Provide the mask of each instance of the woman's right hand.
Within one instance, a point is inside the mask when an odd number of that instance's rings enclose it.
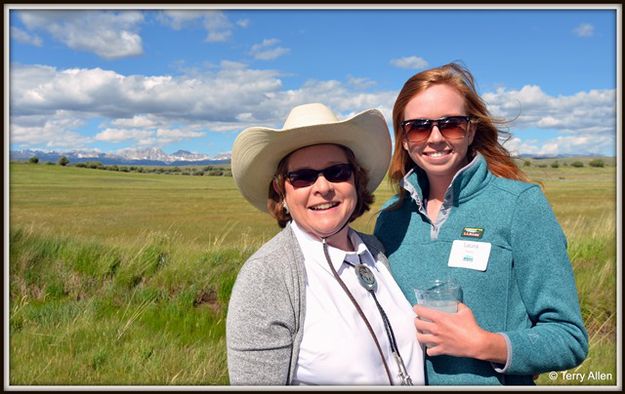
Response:
[[[507,360],[507,347],[504,337],[500,334],[492,333],[481,328],[477,322],[470,308],[459,302],[457,313],[444,312],[418,305],[414,305],[413,309],[417,315],[415,326],[417,330],[417,338],[419,342],[427,346],[426,352],[428,356],[448,355],[459,357],[465,357],[505,364]]]

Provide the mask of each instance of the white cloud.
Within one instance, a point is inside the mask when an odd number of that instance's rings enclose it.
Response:
[[[207,37],[206,36],[206,41],[211,42],[218,42],[227,41],[231,36],[231,31],[209,31]]]
[[[580,37],[590,37],[594,35],[594,26],[588,23],[582,23],[573,30],[574,34],[575,34]]]
[[[147,128],[156,127],[159,123],[155,118],[150,115],[136,115],[131,118],[114,119],[111,124],[117,127],[128,128]]]
[[[254,118],[252,113],[248,112],[244,113],[242,113],[237,115],[236,118],[236,120],[243,122],[247,122],[254,121]]]
[[[41,38],[36,35],[32,35],[16,27],[12,26],[10,30],[11,37],[17,41],[21,43],[28,44],[40,47],[42,44]]]
[[[516,155],[520,153],[541,156],[554,156],[560,154],[586,154],[590,155],[601,154],[606,154],[615,155],[615,142],[614,137],[607,135],[594,136],[590,135],[584,135],[580,136],[560,136],[547,140],[527,139],[523,140],[517,137],[513,137],[503,145],[511,152]]]
[[[241,19],[236,22],[236,23],[239,27],[244,28],[245,28],[249,27],[250,23],[250,20],[248,19]]]
[[[182,139],[203,137],[207,134],[196,131],[177,129],[157,129],[156,132],[156,136],[160,138],[168,139],[178,141]]]
[[[211,42],[216,42],[227,41],[231,36],[234,25],[222,11],[210,10],[167,10],[157,14],[157,20],[175,30],[200,26],[207,31],[206,41]],[[238,26],[245,27],[249,21],[245,20],[236,22]]]
[[[204,137],[207,133],[190,130],[186,128],[182,129],[170,129],[149,127],[142,129],[132,129],[108,128],[99,133],[95,136],[95,140],[113,143],[132,141],[134,145],[145,146],[151,146],[156,145],[160,146],[185,140]]]
[[[273,38],[271,39],[264,39],[261,43],[253,45],[252,48],[253,52],[255,50],[259,50],[273,45],[278,44],[280,40]]]
[[[526,129],[542,129],[554,131],[560,134],[555,138],[546,141],[536,142],[511,142],[520,153],[541,154],[570,153],[591,153],[614,152],[616,137],[616,91],[611,89],[583,91],[569,96],[549,96],[539,86],[528,85],[518,90],[508,90],[499,87],[495,92],[484,93],[483,97],[493,115],[511,120],[510,127],[515,137],[522,137]]]
[[[514,119],[512,126],[519,129],[530,128],[547,128],[575,134],[614,134],[616,125],[616,93],[614,89],[592,90],[586,92],[582,91],[570,96],[548,96],[539,86],[527,85],[519,90],[508,90],[499,87],[495,92],[484,93],[483,97],[493,114],[508,119]]]
[[[196,115],[183,119],[176,115],[169,114],[166,109],[163,113],[151,113],[134,116],[130,118],[118,118],[110,121],[111,128],[106,129],[96,135],[95,140],[116,143],[130,141],[137,146],[161,146],[181,141],[199,138],[206,136],[206,122]],[[158,77],[143,82],[143,86],[149,89],[156,89],[159,83],[178,83],[170,77]],[[107,127],[105,123],[100,127]],[[231,130],[231,126],[225,130]]]
[[[564,136],[558,137],[555,141],[556,145],[558,148],[557,153],[595,153],[608,152],[613,155],[616,155],[615,144],[615,140],[614,136],[604,135],[585,135],[583,136]]]
[[[349,75],[348,78],[348,83],[352,86],[359,89],[365,89],[373,86],[377,83],[376,82],[368,78],[359,78]]]
[[[92,142],[91,138],[81,134],[78,129],[85,124],[86,115],[69,111],[58,110],[46,115],[35,115],[11,116],[10,121],[10,132],[11,144],[16,144],[24,146],[43,147],[50,149],[62,148],[77,149],[84,149]]]
[[[40,30],[48,32],[57,40],[74,49],[92,52],[104,58],[112,59],[138,55],[142,54],[142,40],[137,31],[139,26],[143,21],[143,14],[135,11],[100,11],[68,10],[64,11],[52,10],[35,10],[31,11],[22,11],[18,13],[20,19],[29,30]]]
[[[202,18],[202,13],[197,11],[187,10],[167,10],[162,12],[157,15],[157,20],[158,20],[165,25],[170,27],[176,30],[180,30],[188,26],[193,24]]]
[[[393,59],[389,62],[393,65],[400,68],[413,69],[423,69],[428,67],[428,62],[424,59],[420,57],[416,56],[409,56],[411,57],[406,57]]]
[[[226,16],[221,11],[204,11],[203,24],[208,33],[206,40],[212,42],[226,41],[232,34],[232,24]]]
[[[114,129],[108,128],[103,131],[99,133],[94,138],[99,141],[104,141],[114,143],[130,140],[140,140],[147,139],[153,136],[155,133],[149,130],[133,129]]]
[[[303,86],[298,89],[274,92],[267,101],[262,102],[255,111],[249,111],[254,114],[257,121],[264,118],[258,115],[263,113],[266,120],[264,124],[268,126],[281,127],[290,109],[298,105],[315,102],[320,102],[327,105],[341,118],[345,118],[369,108],[377,108],[383,112],[387,120],[390,120],[393,102],[397,93],[393,91],[386,91],[370,93],[358,92],[351,89],[346,85],[334,80],[324,81],[308,80]]]
[[[128,76],[104,69],[57,69],[52,67],[15,65],[11,69],[11,143],[25,147],[41,145],[57,146],[65,139],[68,144],[85,146],[96,141],[132,141],[143,146],[202,138],[210,132],[236,132],[250,126],[281,127],[290,109],[297,105],[320,101],[334,110],[341,119],[369,108],[380,108],[389,123],[396,91],[363,91],[358,84],[370,85],[367,79],[348,77],[347,82],[332,80],[310,80],[297,88],[284,90],[278,71],[252,69],[243,63],[224,61],[220,65],[186,75]],[[502,88],[482,94],[493,114],[512,121],[509,126],[514,138],[507,144],[521,153],[548,153],[613,152],[616,138],[616,90],[591,90],[569,95],[551,96],[536,85],[527,85],[518,90]],[[95,118],[101,119],[98,136],[90,137],[79,134],[88,121]],[[554,136],[548,140],[535,141],[528,139],[526,131],[542,129]]]
[[[208,130],[234,131],[239,129],[238,115],[244,112],[257,113],[256,104],[268,100],[266,94],[279,91],[281,84],[275,71],[261,70],[251,70],[241,63],[223,62],[217,70],[191,76],[176,77],[168,76],[126,76],[99,68],[58,70],[47,66],[24,66],[16,65],[11,68],[11,127],[12,143],[27,146],[40,145],[47,141],[57,141],[84,125],[84,119],[99,117],[106,119],[101,126],[102,130],[96,139],[102,141],[141,140],[143,144],[197,138]],[[68,119],[81,119],[76,124],[62,126],[53,121],[60,111],[66,114]],[[72,145],[71,140],[79,140],[72,134],[67,139],[67,146]],[[139,134],[137,130],[147,130],[151,132],[150,136]],[[157,135],[157,129],[170,130],[161,132]],[[87,143],[86,137],[80,141]]]
[[[112,71],[99,69],[70,69],[60,70],[46,66],[13,66],[11,72],[12,133],[17,130],[35,135],[45,126],[43,119],[60,110],[81,118],[103,118],[96,140],[109,142],[132,141],[144,145],[162,143],[176,140],[201,138],[208,131],[238,131],[253,125],[281,126],[289,110],[296,105],[312,102],[324,102],[343,117],[373,107],[381,108],[388,117],[395,92],[365,93],[353,91],[349,85],[334,81],[310,81],[297,90],[284,90],[277,71],[250,69],[243,63],[224,61],[215,70],[196,72],[191,76],[125,76]],[[39,122],[31,122],[27,132],[22,122],[33,114],[40,115]],[[29,145],[28,140],[24,136],[18,140],[23,145]]]
[[[191,138],[201,137],[206,134],[204,133],[193,131],[177,129],[159,129],[155,132],[158,137],[171,138],[186,138],[193,137]]]
[[[157,145],[164,145],[190,139],[199,138],[206,136],[206,132],[201,132],[184,129],[158,129],[156,131]]]
[[[272,60],[284,55],[290,51],[290,49],[276,46],[280,41],[274,38],[275,39],[264,39],[261,43],[253,45],[250,51],[250,55],[252,55],[255,59],[260,60]]]

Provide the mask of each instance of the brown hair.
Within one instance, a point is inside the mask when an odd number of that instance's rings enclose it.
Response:
[[[472,143],[469,147],[469,156],[479,152],[485,157],[489,170],[495,175],[500,177],[529,182],[529,178],[516,165],[507,149],[503,147],[499,140],[507,141],[511,136],[508,132],[497,127],[507,122],[491,116],[485,103],[478,94],[475,85],[473,76],[468,69],[456,63],[451,63],[440,67],[431,69],[418,73],[406,81],[395,102],[393,110],[393,122],[395,141],[394,151],[389,170],[389,180],[394,190],[400,194],[400,203],[403,199],[405,193],[399,186],[400,181],[415,164],[403,147],[403,135],[400,124],[404,119],[404,111],[406,106],[416,95],[437,84],[445,84],[455,89],[464,97],[467,114],[472,118],[470,124],[476,127],[475,136]]]
[[[286,194],[285,184],[289,157],[294,152],[292,152],[280,161],[274,174],[273,181],[269,183],[267,205],[268,211],[277,221],[278,225],[282,228],[292,219],[290,213],[286,212],[283,206],[283,201]],[[337,145],[345,151],[348,161],[352,165],[357,197],[357,204],[348,222],[350,223],[369,210],[374,198],[367,188],[369,177],[366,169],[359,165],[352,151],[348,148],[341,145]],[[274,182],[278,191],[275,190],[273,186]]]

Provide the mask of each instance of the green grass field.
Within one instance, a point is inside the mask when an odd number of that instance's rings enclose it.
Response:
[[[10,314],[9,383],[15,385],[228,385],[224,335],[227,301],[238,270],[246,258],[279,230],[273,219],[250,206],[239,194],[231,177],[204,176],[198,177],[115,172],[82,168],[10,163],[9,271]],[[554,380],[544,373],[537,382],[546,385],[614,385],[616,381],[616,172],[614,165],[601,168],[545,167],[522,168],[534,179],[541,182],[568,239],[584,318],[590,335],[590,352],[586,361],[570,373],[584,374],[585,380],[558,374]],[[378,189],[373,209],[353,224],[357,229],[371,233],[378,208],[392,193],[386,181]]]

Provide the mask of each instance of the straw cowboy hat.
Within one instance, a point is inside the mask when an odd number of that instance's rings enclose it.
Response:
[[[267,212],[268,190],[279,162],[290,153],[300,148],[318,144],[339,144],[351,149],[360,165],[369,173],[368,191],[373,192],[381,182],[388,168],[391,155],[391,141],[386,121],[382,113],[376,109],[366,110],[345,120],[339,120],[329,108],[319,102],[295,107],[290,112],[281,130],[263,127],[250,127],[241,132],[234,142],[232,151],[231,168],[234,180],[242,195],[253,205],[261,211]]]

